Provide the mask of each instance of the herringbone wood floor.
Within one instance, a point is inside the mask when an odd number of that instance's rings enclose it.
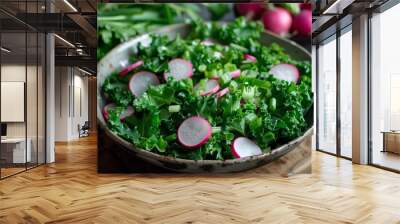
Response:
[[[287,178],[278,176],[247,173],[214,176],[176,175],[159,175],[96,174],[96,143],[94,137],[67,144],[57,144],[57,163],[40,167],[10,178],[0,181],[0,223],[166,223],[176,224],[183,223],[328,223],[371,223],[375,224],[400,223],[400,175],[375,168],[366,166],[353,165],[348,161],[317,152],[313,153],[313,175],[297,175]]]

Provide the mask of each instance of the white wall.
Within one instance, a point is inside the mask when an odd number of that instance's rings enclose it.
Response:
[[[73,86],[74,86],[73,90],[73,96],[71,96],[74,101],[74,102],[70,104],[73,105],[72,111],[71,128],[72,126],[71,133],[72,138],[78,138],[79,136],[78,129],[78,125],[83,125],[87,120],[88,122],[88,78],[80,75],[83,73],[79,73],[79,75],[76,75],[76,69],[75,72]]]
[[[36,66],[29,66],[25,67],[25,65],[11,64],[6,64],[1,66],[1,81],[8,82],[6,81],[15,82],[13,81],[22,82],[26,82],[25,77],[26,79],[26,70],[28,73],[27,102],[27,111],[28,129],[33,128],[31,129],[36,130],[36,122],[37,118],[36,109],[37,104],[36,89],[36,80],[31,77],[32,74],[36,77]],[[8,137],[25,137],[25,122],[7,122],[7,133]],[[2,110],[7,110],[7,108],[2,108]],[[28,138],[30,132],[28,131]],[[39,105],[40,108],[43,105]]]
[[[81,72],[78,69],[70,67],[56,67],[56,75],[55,108],[55,124],[56,126],[55,141],[68,141],[79,138],[78,128],[78,124],[83,125],[85,121],[88,121],[88,78]]]
[[[2,65],[1,68],[1,81],[12,81],[25,82],[26,69],[25,65],[11,64],[7,64],[9,65]],[[7,123],[7,136],[10,137],[25,137],[25,122],[11,122]],[[31,70],[31,67],[28,67],[28,70]],[[2,110],[6,110],[6,108],[2,108]]]
[[[68,122],[69,112],[69,95],[68,97],[70,81],[69,72],[69,67],[56,67],[55,70],[55,141],[67,141],[69,138],[69,126]]]

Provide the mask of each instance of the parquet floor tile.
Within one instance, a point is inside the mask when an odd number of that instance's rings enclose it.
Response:
[[[0,181],[0,223],[8,224],[21,223],[148,223],[172,224],[189,223],[203,224],[226,223],[367,223],[373,224],[400,223],[400,175],[368,166],[355,165],[348,161],[318,152],[313,152],[313,173],[285,177],[249,172],[225,175],[149,174],[98,174],[96,168],[96,137],[89,137],[75,142],[56,144],[56,163],[43,166]]]

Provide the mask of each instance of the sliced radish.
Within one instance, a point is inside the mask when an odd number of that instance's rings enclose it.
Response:
[[[207,80],[207,82],[205,84],[204,89],[199,90],[201,89],[200,84],[198,84],[194,87],[195,89],[200,91],[200,94],[201,96],[210,95],[217,92],[220,88],[219,82],[214,79],[209,79],[211,80]]]
[[[249,61],[256,62],[257,60],[257,58],[249,54],[244,54],[244,58]]]
[[[129,88],[133,95],[137,97],[141,96],[149,87],[151,85],[158,85],[159,81],[156,75],[150,72],[144,71],[140,71],[142,72],[135,73],[130,79],[129,84]]]
[[[126,110],[120,115],[120,120],[122,121],[126,119],[128,117],[134,114],[134,110],[132,106],[128,106]]]
[[[261,148],[251,140],[245,137],[237,137],[233,142],[231,146],[231,151],[235,158],[241,158],[250,156],[261,155],[262,153]]]
[[[294,82],[297,83],[300,77],[300,73],[296,66],[295,66],[291,64],[277,64],[279,65],[275,65],[270,69],[269,73],[273,75],[276,78],[281,80],[285,80],[290,82]]]
[[[175,80],[180,80],[191,77],[193,74],[193,66],[191,62],[187,60],[178,58],[171,60],[168,64],[169,72],[164,74],[165,81],[166,80],[167,80],[169,76],[174,77]]]
[[[121,77],[125,76],[127,74],[133,70],[137,68],[143,64],[144,62],[141,60],[138,61],[126,67],[119,72],[118,75]]]
[[[116,107],[116,104],[115,103],[112,103],[105,105],[103,108],[102,112],[103,116],[106,121],[109,119],[109,109],[112,108]]]
[[[241,73],[241,71],[242,70],[239,69],[235,70],[231,72],[230,72],[229,76],[230,74],[231,78],[236,78],[240,77]],[[218,76],[214,76],[210,78],[214,80],[218,80],[221,78]]]
[[[184,147],[189,148],[194,148],[199,147],[206,143],[211,136],[212,134],[212,128],[209,122],[205,119],[199,116],[195,116],[188,118],[182,122],[178,129],[177,134],[177,138],[178,140]]]
[[[241,70],[237,69],[239,70],[236,70],[230,73],[231,78],[236,78],[240,76],[241,74]]]
[[[229,73],[229,74],[231,77],[232,78],[236,78],[240,77],[241,73],[241,70],[240,69],[236,69],[238,70],[235,70]],[[218,76],[214,76],[212,77],[211,78],[211,79],[218,80],[221,78]]]
[[[217,98],[220,98],[229,92],[229,88],[227,87],[223,89],[216,93]]]

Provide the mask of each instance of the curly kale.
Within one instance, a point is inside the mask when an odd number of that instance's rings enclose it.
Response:
[[[168,61],[174,58],[183,58],[192,62],[194,75],[190,78],[178,81],[171,78],[156,86],[150,86],[144,94],[135,98],[127,88],[128,77],[120,77],[115,73],[110,75],[103,84],[103,93],[118,106],[111,109],[108,124],[111,130],[137,147],[164,155],[195,160],[208,159],[224,160],[233,158],[230,147],[234,137],[245,136],[253,140],[266,152],[303,134],[311,125],[305,118],[312,105],[313,99],[311,88],[311,69],[310,62],[293,60],[277,43],[265,46],[258,42],[261,32],[260,24],[253,22],[246,22],[242,17],[230,24],[221,25],[215,24],[210,25],[197,21],[193,26],[192,33],[185,39],[180,38],[170,39],[165,36],[151,36],[150,46],[138,46],[138,53],[131,56],[130,61],[145,60],[144,65],[131,73],[143,70],[151,71],[163,80],[162,75],[168,71]],[[196,115],[204,117],[213,127],[212,137],[202,146],[193,150],[184,149],[177,141],[176,130],[184,119]],[[267,73],[272,66],[281,63],[290,63],[296,66],[301,74],[301,80],[297,83],[278,80]],[[213,95],[201,96],[194,86],[203,83],[210,78],[217,78],[221,88],[229,88],[229,92],[219,99]],[[128,105],[135,109],[134,115],[121,122],[120,115]],[[257,62],[247,62],[243,57],[244,53],[251,54],[257,58]],[[242,75],[233,80],[228,73],[240,68]],[[211,38],[216,42],[211,45],[200,44],[203,40]]]

